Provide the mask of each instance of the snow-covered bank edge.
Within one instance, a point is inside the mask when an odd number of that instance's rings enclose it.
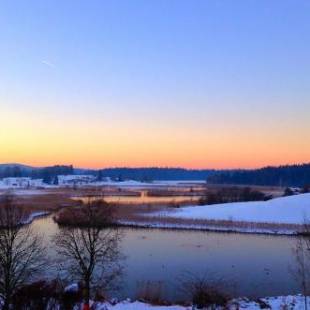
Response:
[[[46,216],[50,214],[50,212],[46,211],[36,211],[38,212],[33,212],[29,215],[27,219],[23,220],[21,224],[23,225],[30,224],[36,219]]]
[[[253,234],[276,235],[285,235],[285,236],[289,235],[291,236],[300,234],[297,230],[281,229],[272,229],[256,228],[236,227],[214,226],[210,225],[188,224],[172,223],[154,222],[132,221],[120,220],[116,223],[120,226],[136,228],[164,229],[175,230],[181,230],[204,231],[214,232],[235,233]]]
[[[310,222],[310,193],[276,198],[265,201],[236,202],[207,205],[196,205],[173,208],[147,213],[139,215],[145,218],[133,219],[135,223],[131,219],[123,224],[134,226],[140,226],[162,228],[203,230],[246,233],[282,235],[295,235],[302,232],[304,224]]]
[[[289,309],[291,310],[304,309],[305,300],[304,296],[300,295],[288,296],[268,297],[257,299],[256,301],[252,301],[246,298],[240,298],[231,300],[225,307],[218,306],[212,309],[224,310],[222,309],[230,310],[245,309],[252,310],[256,310],[264,308],[271,309]],[[126,300],[121,302],[116,303],[102,302],[92,303],[93,308],[96,310],[143,310],[147,309],[166,310],[185,310],[198,309],[192,306],[172,305],[167,306],[159,305],[153,305],[146,303],[138,301],[131,302],[130,300]],[[308,300],[308,306],[310,305],[310,301]]]

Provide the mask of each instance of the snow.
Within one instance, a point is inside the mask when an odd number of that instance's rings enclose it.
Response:
[[[50,213],[46,211],[36,211],[38,212],[34,212],[29,215],[28,218],[22,221],[22,224],[30,224],[35,218],[47,215]]]
[[[104,303],[98,304],[95,308],[95,310],[143,310],[147,309],[166,310],[189,310],[193,308],[191,307],[185,307],[176,305],[168,306],[155,306],[137,301],[133,302],[128,301],[125,301],[112,305],[108,303]]]
[[[231,203],[210,205],[185,207],[169,211],[153,213],[151,214],[152,216],[156,215],[162,217],[168,217],[188,219],[224,220],[263,223],[296,224],[303,224],[305,220],[310,218],[310,193],[286,197],[276,198],[268,201],[250,202]]]
[[[261,303],[256,302],[252,301],[241,300],[237,301],[239,304],[239,308],[231,306],[227,309],[234,310],[241,309],[254,310],[258,310],[263,308],[261,305],[264,303],[267,307],[266,307],[268,310],[268,304],[270,307],[269,309],[277,309],[277,310],[281,309],[300,310],[304,310],[305,308],[304,300],[304,296],[298,295],[295,296],[286,296],[270,297],[262,298],[260,299]],[[310,304],[309,296],[307,302],[309,308]]]
[[[59,175],[58,178],[59,186],[64,185],[79,185],[88,184],[95,181],[96,177],[92,175]]]
[[[74,185],[103,186],[109,186],[133,188],[147,188],[151,187],[174,186],[181,186],[195,184],[205,184],[205,181],[200,180],[196,181],[175,180],[144,182],[132,180],[116,181],[111,180],[109,177],[105,178],[101,181],[96,181],[96,177],[92,175],[59,175],[58,178],[59,182],[59,186]]]
[[[208,231],[217,232],[227,232],[255,234],[262,234],[285,235],[295,235],[297,230],[278,227],[276,228],[258,228],[251,225],[248,227],[228,226],[207,224],[199,224],[195,223],[191,224],[187,223],[176,223],[154,222],[133,221],[123,220],[119,220],[118,223],[119,225],[124,226],[136,228],[144,228],[167,229],[190,230]]]
[[[191,186],[198,185],[202,185],[206,183],[205,181],[197,180],[198,181],[193,180],[189,181],[183,180],[171,180],[161,181],[143,182],[132,180],[121,181],[119,182],[111,180],[107,180],[105,181],[98,181],[90,184],[88,185],[99,186],[108,186],[122,188],[146,189],[152,188],[173,187]]]
[[[79,287],[78,283],[73,283],[65,287],[64,291],[67,292],[78,292],[79,288]]]
[[[1,180],[0,178],[0,189],[13,189],[18,188],[16,189],[22,188],[26,189],[27,188],[41,187],[45,186],[42,179],[33,179],[26,177],[20,177],[16,178],[10,177],[12,178],[4,178]]]
[[[278,310],[280,309],[301,310],[305,309],[304,306],[304,297],[301,295],[294,296],[288,296],[268,297],[259,299],[259,301],[251,301],[245,298],[241,298],[230,301],[225,308],[219,306],[215,308],[213,306],[212,309],[223,310],[235,310],[239,309],[252,310],[258,310],[264,307],[268,309]],[[147,310],[151,309],[156,310],[186,310],[197,309],[191,306],[186,306],[174,305],[168,306],[152,305],[138,301],[132,302],[129,300],[115,304],[105,303],[99,303],[93,304],[95,310]],[[308,307],[310,306],[310,302],[308,300]]]
[[[16,189],[12,192],[14,195],[23,196],[27,196],[42,195],[50,193],[48,191],[32,189]]]
[[[186,180],[182,180],[143,182],[132,180],[127,180],[119,182],[111,180],[110,178],[106,178],[102,181],[96,181],[96,177],[93,175],[88,175],[58,175],[58,185],[53,185],[45,184],[42,179],[32,179],[28,177],[6,178],[0,180],[0,189],[18,189],[41,188],[56,188],[70,186],[109,186],[127,188],[133,188],[138,189],[171,186],[184,186],[201,184],[205,184],[205,181],[199,180],[195,181],[191,180],[187,181]]]

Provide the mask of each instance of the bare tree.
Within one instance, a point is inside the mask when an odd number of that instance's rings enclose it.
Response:
[[[41,270],[44,259],[44,248],[42,244],[42,238],[34,233],[29,225],[23,225],[27,219],[27,217],[22,207],[16,205],[12,195],[7,194],[1,197],[0,204],[0,295],[3,301],[3,310],[9,309],[12,302],[12,298],[16,291],[36,277]]]
[[[295,264],[291,270],[296,279],[300,286],[304,297],[304,306],[306,310],[308,309],[308,296],[310,292],[310,223],[308,219],[304,219],[304,223],[301,231],[297,239],[297,241],[293,249],[293,253],[295,257]]]
[[[65,210],[65,215],[60,215],[58,222],[65,225],[55,237],[54,241],[58,252],[61,258],[61,268],[67,272],[67,277],[77,281],[82,282],[84,289],[84,308],[88,310],[91,296],[101,291],[110,289],[112,284],[116,277],[120,275],[121,267],[119,263],[120,255],[118,244],[121,237],[120,231],[112,225],[113,219],[113,209],[107,204],[98,200],[94,201],[89,199],[87,204],[80,207]]]

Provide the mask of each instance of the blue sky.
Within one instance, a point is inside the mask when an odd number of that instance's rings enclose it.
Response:
[[[159,1],[124,1],[2,1],[0,5],[0,49],[1,53],[0,100],[3,122],[12,119],[9,132],[20,131],[21,126],[31,127],[36,120],[40,129],[59,128],[56,133],[50,133],[51,144],[57,149],[59,135],[71,136],[66,127],[75,128],[78,133],[82,127],[90,131],[89,139],[111,139],[124,138],[128,132],[133,132],[132,145],[110,145],[114,152],[128,150],[128,165],[139,165],[139,160],[133,160],[135,151],[139,150],[139,145],[150,142],[154,155],[140,164],[151,165],[220,166],[221,162],[216,160],[219,153],[231,150],[234,145],[243,146],[250,139],[255,140],[255,151],[263,158],[262,162],[251,161],[252,153],[243,165],[251,166],[279,162],[305,161],[310,155],[310,146],[305,145],[306,132],[310,130],[309,120],[310,112],[309,96],[310,74],[310,1]],[[41,138],[30,133],[25,136],[14,135],[8,147],[6,139],[2,138],[2,146],[12,150],[0,160],[19,159],[28,162],[39,162],[35,154]],[[101,159],[76,161],[77,164],[94,166],[126,164],[126,160],[113,162],[106,152],[107,144],[96,150]],[[176,155],[184,151],[184,134],[187,140],[193,135],[198,135],[199,139],[190,141],[194,149],[190,156],[191,160],[184,160]],[[221,157],[222,166],[240,166],[245,156],[239,146],[240,157],[236,151],[233,161]],[[37,139],[38,143],[33,149],[29,146],[24,157],[14,153],[19,149],[23,153],[25,147]],[[161,149],[166,148],[173,139],[175,152],[167,150],[166,159]],[[295,154],[281,156],[287,148],[295,148]],[[220,148],[215,141],[214,137],[225,142]],[[279,153],[270,150],[274,141]],[[156,161],[156,152],[160,152],[160,161]],[[61,154],[56,153],[54,158],[61,159]],[[120,133],[109,136],[107,131]],[[85,158],[86,154],[79,153],[79,158]],[[205,149],[195,144],[206,144]],[[32,120],[30,125],[26,120]]]

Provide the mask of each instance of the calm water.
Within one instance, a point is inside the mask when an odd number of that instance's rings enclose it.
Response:
[[[123,289],[118,296],[122,298],[129,297],[134,298],[140,281],[151,281],[163,283],[164,297],[171,300],[178,300],[182,295],[179,288],[179,278],[187,272],[198,275],[205,274],[211,279],[221,279],[229,285],[229,290],[236,295],[258,296],[285,295],[295,293],[299,291],[297,284],[288,268],[294,265],[294,258],[292,254],[292,248],[297,240],[292,237],[282,237],[239,234],[184,231],[138,229],[130,229],[124,228],[124,237],[121,244],[122,253],[126,256],[125,263],[125,273],[123,277]],[[46,243],[50,243],[50,237],[58,231],[58,227],[49,216],[37,220],[32,224],[35,230],[45,233]],[[55,253],[52,246],[49,246],[49,255],[54,259]]]
[[[141,191],[141,195],[139,196],[133,196],[119,195],[111,196],[107,195],[103,197],[104,200],[109,203],[113,203],[134,204],[140,204],[161,203],[163,204],[176,203],[184,202],[189,203],[194,203],[198,201],[202,196],[188,196],[184,195],[172,196],[149,196],[147,195],[147,191]],[[91,198],[87,197],[76,197],[73,199],[80,200],[86,202]],[[97,199],[101,197],[99,197],[95,197],[92,199]]]

